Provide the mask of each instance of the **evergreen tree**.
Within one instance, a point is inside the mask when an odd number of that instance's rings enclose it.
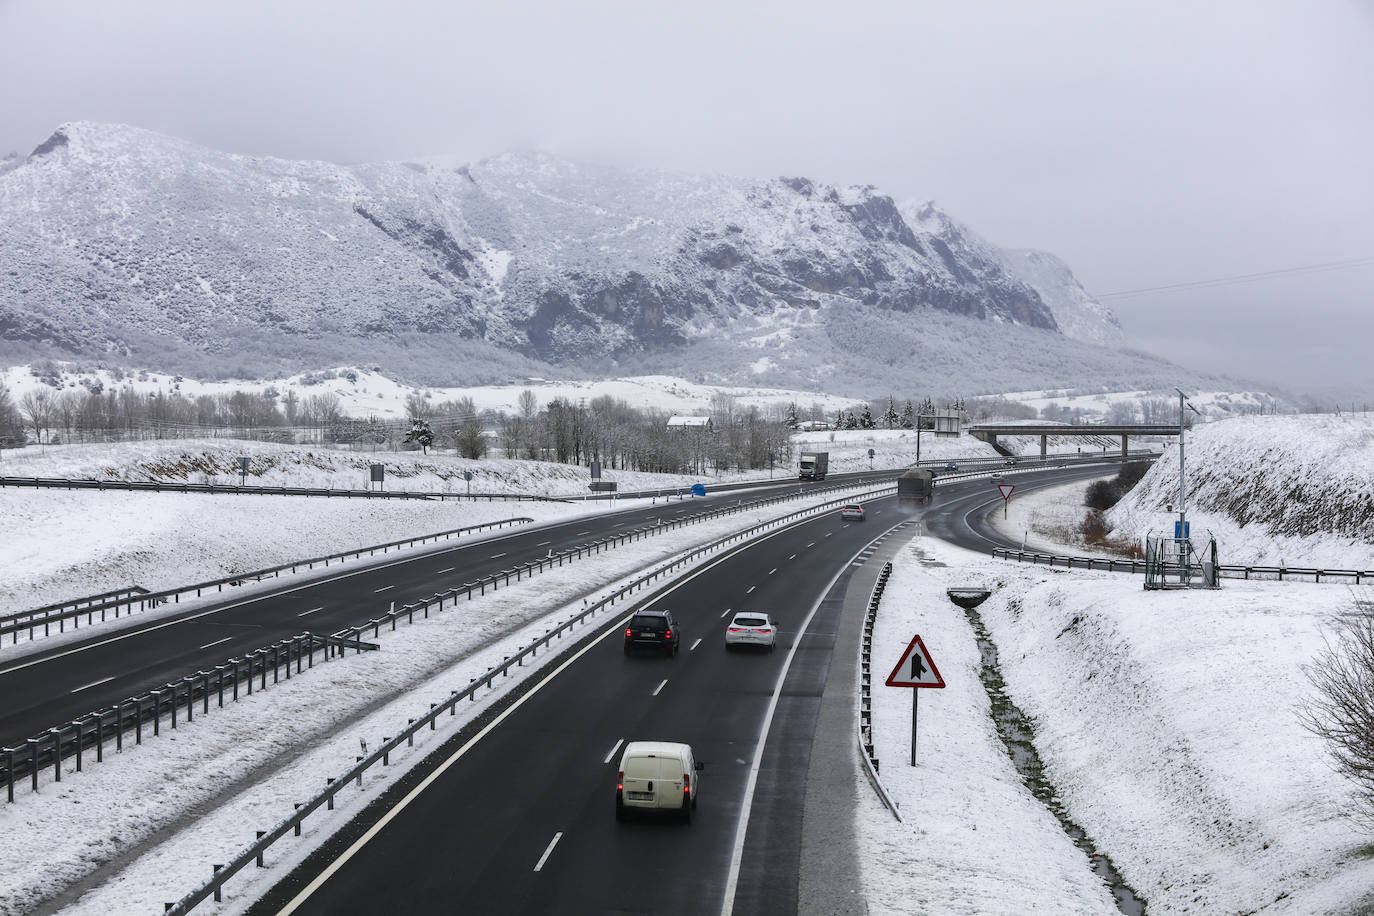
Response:
[[[837,410],[837,415],[833,427],[835,429],[842,429],[847,428],[845,414],[844,410],[841,408]]]
[[[793,402],[788,405],[785,417],[785,423],[788,428],[794,430],[798,429],[799,423],[796,404]]]
[[[908,399],[905,403],[900,420],[900,425],[902,429],[915,429],[914,409],[911,400]]]
[[[858,426],[858,422],[852,410],[846,414],[844,421],[844,428],[850,430],[856,429]]]
[[[894,399],[889,394],[887,410],[883,415],[883,419],[887,429],[893,429],[897,427],[899,423],[899,416],[895,407]]]
[[[411,428],[403,439],[407,443],[415,442],[422,446],[423,453],[427,455],[427,448],[434,442],[434,434],[429,424],[426,420],[418,418],[411,418]]]
[[[870,430],[875,428],[876,424],[871,411],[869,405],[865,404],[859,419],[859,427],[866,430]]]

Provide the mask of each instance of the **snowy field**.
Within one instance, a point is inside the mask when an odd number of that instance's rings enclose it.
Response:
[[[1321,648],[1334,616],[1351,610],[1353,590],[1333,584],[1230,582],[1216,592],[1144,592],[1140,576],[1034,568],[986,558],[920,537],[898,557],[879,612],[875,640],[874,732],[882,779],[907,816],[899,825],[860,775],[858,820],[870,913],[1115,914],[1113,902],[1049,813],[1025,790],[992,726],[972,629],[944,592],[949,587],[987,587],[994,594],[979,610],[995,643],[1011,699],[1035,721],[1037,748],[1060,799],[1154,914],[1219,913],[1313,914],[1365,912],[1374,902],[1374,844],[1344,816],[1351,785],[1333,772],[1320,742],[1299,725],[1295,712],[1310,689],[1302,668]],[[921,691],[918,767],[909,767],[911,690],[880,686],[914,632],[921,635],[948,687]]]

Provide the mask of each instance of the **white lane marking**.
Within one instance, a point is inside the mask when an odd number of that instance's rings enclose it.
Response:
[[[405,557],[389,562],[383,562],[331,576],[325,575],[286,589],[266,593],[145,627],[140,626],[106,639],[81,645],[67,650],[39,657],[7,667],[0,668],[0,675],[6,674],[128,639],[145,635],[158,630],[243,607],[264,600],[293,594],[326,584],[330,584],[358,576],[372,573],[413,562],[416,557]],[[517,533],[490,539],[494,541],[517,537]],[[466,549],[466,545],[461,545],[451,550]]]
[[[795,554],[788,556],[788,560],[795,559],[797,555]]]
[[[811,542],[806,545],[807,549],[808,548],[815,546],[815,542]]]
[[[309,615],[324,609],[322,605],[321,607],[317,607],[295,615],[299,617]]]
[[[201,649],[206,649],[216,645],[229,641],[233,637],[225,637],[221,639],[198,647]]]
[[[559,675],[606,639],[621,634],[632,613],[617,620],[598,636],[588,642],[497,716],[427,776],[404,797],[392,807],[369,829],[326,867],[279,912],[276,916],[290,916],[339,871],[391,822],[483,739],[507,720]],[[799,522],[782,528],[754,541],[748,542],[720,555],[712,562],[696,570],[664,589],[659,598],[663,598],[748,548],[779,535],[803,523]],[[734,883],[738,880],[738,863],[735,864],[735,880],[730,887],[730,900],[725,911],[726,915],[733,904]],[[736,843],[742,843],[743,834],[737,832]],[[840,577],[838,573],[826,590]]]
[[[769,732],[782,689],[794,658],[810,623],[820,609],[822,602],[844,573],[842,567],[819,593],[809,613],[800,626],[780,672],[761,727],[743,798],[740,817],[735,832],[734,845],[721,912],[721,916],[732,916],[744,845],[754,793]]]
[[[616,753],[624,742],[624,738],[619,738],[603,760],[603,763],[610,763]]]
[[[652,691],[651,696],[657,696],[669,680],[665,679]]]
[[[508,554],[503,552],[495,555],[492,555],[490,558],[494,559],[503,557],[507,555]]]
[[[575,536],[579,536],[586,535],[592,533],[589,531],[580,531],[582,532],[577,532]]]
[[[830,532],[826,533],[825,537],[831,537],[833,534],[833,532]]]
[[[533,872],[539,872],[540,871],[563,834],[561,831],[555,833],[552,839],[537,863],[534,867]]]
[[[777,568],[774,568],[770,570],[769,575],[775,574],[777,572]]]
[[[375,593],[380,593],[394,588],[394,585],[389,585],[381,588],[375,589],[372,591]]]
[[[436,574],[441,574],[454,571],[456,569],[453,567],[438,570]]]
[[[752,593],[755,590],[756,586],[751,586],[747,589],[746,594]]]
[[[722,619],[731,612],[731,608],[727,608],[720,616]]]
[[[702,642],[702,638],[697,638],[688,651],[694,651],[697,646]]]
[[[115,676],[111,676],[74,689],[70,693],[75,693],[93,687],[98,686],[113,680]]]
[[[552,543],[552,541],[545,541],[543,542],[539,542],[534,546],[544,546],[548,545]]]

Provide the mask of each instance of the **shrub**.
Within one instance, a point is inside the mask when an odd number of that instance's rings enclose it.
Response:
[[[1334,639],[1328,639],[1324,649],[1311,664],[1304,669],[1315,688],[1315,696],[1307,700],[1298,712],[1304,728],[1323,739],[1337,771],[1356,784],[1355,805],[1346,813],[1366,829],[1374,828],[1374,606],[1357,601],[1356,612],[1338,619]]]
[[[1084,505],[1093,510],[1104,511],[1113,507],[1120,499],[1120,494],[1111,480],[1097,480],[1090,484],[1085,493]]]

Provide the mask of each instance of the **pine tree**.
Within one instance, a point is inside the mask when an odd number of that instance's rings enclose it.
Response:
[[[889,394],[887,410],[883,415],[883,419],[888,430],[896,428],[899,422],[899,417],[895,407],[895,403],[891,395]]]
[[[901,428],[906,429],[915,429],[914,409],[911,400],[905,401],[905,405],[901,414],[900,423]]]
[[[793,402],[788,405],[785,418],[785,423],[788,428],[794,430],[798,429],[799,423],[796,404]]]
[[[869,405],[865,404],[859,419],[859,424],[860,428],[868,430],[874,429],[876,425],[870,409]]]
[[[858,428],[858,422],[852,410],[846,414],[844,421],[844,428],[850,430]]]

